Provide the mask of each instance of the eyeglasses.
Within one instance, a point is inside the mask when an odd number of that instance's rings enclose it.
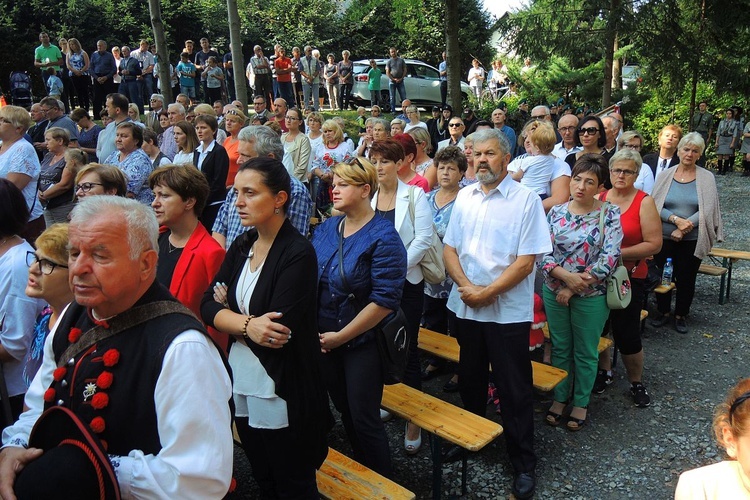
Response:
[[[531,119],[534,120],[544,120],[546,117],[546,115],[540,115],[538,116],[531,116]]]
[[[618,176],[623,175],[628,177],[631,176],[636,175],[638,172],[631,170],[615,169],[611,169],[611,174],[617,177]]]
[[[558,131],[562,133],[566,133],[571,132],[576,130],[576,127],[574,126],[569,126],[565,127],[562,127],[558,128]]]
[[[641,149],[641,145],[629,144],[623,144],[622,147],[625,148],[633,150],[639,150]]]
[[[587,128],[583,128],[578,130],[578,135],[594,135],[598,133],[599,129],[595,127],[591,127]]]
[[[456,127],[460,127],[464,125],[461,123],[449,123],[449,127],[455,128]]]
[[[49,112],[52,108],[40,108],[43,113],[45,113]]]
[[[87,182],[75,185],[75,192],[79,191],[80,190],[85,193],[87,193],[95,186],[102,186],[104,185],[100,183],[90,182]]]
[[[42,274],[46,275],[50,275],[54,270],[57,267],[68,269],[68,265],[59,264],[47,259],[41,258],[41,259],[32,251],[27,251],[26,256],[26,262],[28,267],[31,268],[34,264],[38,263]]]

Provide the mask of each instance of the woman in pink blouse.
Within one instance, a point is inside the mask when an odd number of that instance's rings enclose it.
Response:
[[[540,266],[545,279],[543,295],[552,344],[552,365],[568,372],[568,377],[554,389],[554,402],[546,416],[546,422],[555,427],[563,421],[563,413],[568,403],[572,405],[566,428],[571,431],[579,431],[585,423],[590,395],[597,374],[598,348],[599,337],[609,313],[606,301],[606,286],[604,280],[612,273],[618,261],[623,234],[620,222],[620,209],[615,205],[599,201],[595,197],[600,191],[608,174],[607,163],[601,155],[585,154],[575,162],[570,183],[571,201],[553,207],[548,214],[553,251],[543,257]]]

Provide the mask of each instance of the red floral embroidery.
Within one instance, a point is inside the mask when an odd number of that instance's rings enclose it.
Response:
[[[94,395],[91,402],[92,407],[97,410],[101,410],[107,406],[109,401],[109,395],[103,392],[99,392]]]
[[[45,391],[43,400],[48,403],[53,401],[55,397],[56,393],[55,389],[51,388],[50,388]]]
[[[62,380],[65,376],[67,372],[67,368],[65,367],[57,367],[53,372],[53,377],[54,381],[58,382]]]
[[[110,349],[104,353],[103,358],[103,362],[106,367],[112,367],[116,365],[119,361],[120,354],[117,349]]]
[[[111,385],[113,381],[113,376],[111,372],[104,371],[97,377],[96,381],[96,385],[101,389],[108,389]]]
[[[68,337],[69,342],[73,343],[77,342],[80,338],[82,334],[82,331],[78,328],[73,327],[70,331]]]
[[[96,417],[91,420],[90,424],[91,430],[98,434],[101,433],[105,430],[105,420],[101,417]]]

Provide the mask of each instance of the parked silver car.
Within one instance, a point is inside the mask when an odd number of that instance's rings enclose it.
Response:
[[[404,82],[406,90],[406,95],[414,104],[425,107],[441,104],[439,71],[432,66],[416,59],[405,59],[407,72]],[[356,106],[370,104],[370,92],[368,88],[368,79],[367,74],[370,69],[369,60],[354,61],[354,82],[351,97]],[[382,71],[381,82],[381,102],[385,111],[389,111],[389,104],[388,78],[385,72],[385,66],[388,59],[375,59],[378,68]],[[466,99],[471,91],[470,85],[462,81],[461,86],[462,99]]]

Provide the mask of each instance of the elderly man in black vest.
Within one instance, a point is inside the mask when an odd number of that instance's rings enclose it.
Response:
[[[101,497],[95,481],[92,487],[86,456],[97,455],[95,476],[114,478],[109,486],[128,498],[222,498],[229,489],[232,471],[232,443],[230,410],[231,380],[218,348],[210,340],[203,325],[155,280],[158,251],[158,225],[152,209],[132,200],[114,196],[90,197],[77,205],[72,213],[69,235],[69,275],[75,299],[62,315],[45,346],[43,364],[32,383],[24,403],[29,409],[3,433],[4,448],[0,454],[0,497],[5,498],[24,497],[47,498],[78,498]],[[75,432],[65,431],[63,426],[40,428],[50,414],[59,415],[63,410],[76,423]],[[61,473],[68,463],[64,456],[80,457],[87,466]],[[109,492],[106,498],[120,498],[119,494]]]

